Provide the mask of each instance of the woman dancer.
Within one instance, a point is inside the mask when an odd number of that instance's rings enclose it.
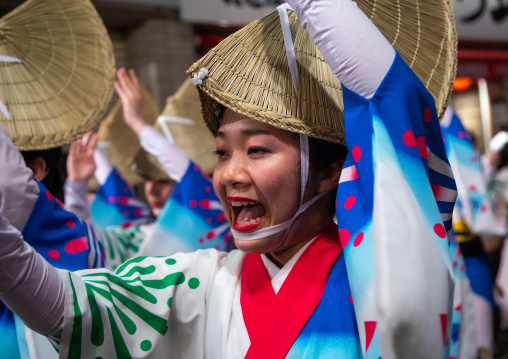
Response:
[[[24,244],[19,233],[2,218],[0,239],[6,244],[0,254],[0,270],[17,274],[0,278],[0,295],[29,325],[40,322],[37,329],[56,340],[62,357],[112,357],[257,358],[308,357],[361,358],[364,352],[379,353],[370,322],[366,333],[358,328],[352,303],[342,248],[348,245],[349,239],[343,231],[339,240],[337,227],[333,222],[336,193],[346,155],[338,101],[324,81],[334,77],[329,69],[324,75],[314,68],[323,60],[317,55],[314,62],[299,65],[315,88],[305,88],[292,81],[299,95],[319,93],[323,98],[302,108],[300,121],[285,121],[284,116],[260,115],[258,120],[232,110],[233,104],[210,107],[210,99],[202,94],[205,118],[211,119],[209,110],[214,107],[221,123],[207,122],[216,137],[219,162],[214,175],[214,188],[234,229],[235,242],[240,250],[228,254],[211,250],[160,258],[138,258],[125,263],[113,273],[107,271],[57,272],[38,257]],[[379,114],[388,112],[395,116],[408,116],[405,110],[383,103],[384,96],[402,96],[413,107],[434,106],[431,96],[368,18],[350,1],[329,1],[319,2],[291,1],[292,5],[324,56],[344,85],[348,101],[369,101]],[[384,327],[383,357],[442,357],[446,349],[446,316],[443,328],[438,325],[439,319],[433,317],[415,327],[406,321],[406,329]],[[194,80],[203,90],[219,76],[210,60],[208,69],[195,66],[190,70]],[[281,32],[269,33],[278,15],[272,14],[251,26],[267,30],[264,43],[255,44],[267,48],[274,37],[280,44]],[[434,280],[448,284],[440,253],[434,250],[428,273],[438,275]],[[317,127],[305,119],[319,113],[337,113]],[[20,262],[39,268],[43,276],[16,272]],[[447,290],[442,287],[431,296],[451,303]],[[428,123],[434,117],[433,128],[439,134],[436,111],[429,108]],[[27,294],[38,299],[38,305],[19,304]],[[278,55],[267,51],[262,62],[269,64]],[[440,238],[445,229],[440,218],[434,229]],[[41,286],[54,288],[38,298],[36,289]],[[272,75],[274,90],[280,89],[282,79]],[[353,150],[356,161],[371,155]],[[430,328],[436,323],[438,331],[419,332],[417,328]],[[355,237],[354,246],[360,246],[364,235]],[[292,14],[292,30],[298,32],[298,24]],[[240,41],[245,33],[239,32],[231,41]],[[353,180],[354,174],[350,168],[345,178]],[[347,36],[338,27],[347,25]],[[349,103],[350,116],[354,116],[354,107]],[[431,156],[437,150],[429,143]],[[307,34],[298,40],[311,41]],[[429,315],[420,307],[422,318]],[[423,259],[429,253],[418,253]]]

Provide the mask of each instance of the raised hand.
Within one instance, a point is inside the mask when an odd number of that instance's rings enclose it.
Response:
[[[67,171],[69,180],[76,182],[88,181],[93,176],[96,166],[93,155],[98,143],[98,135],[88,132],[83,138],[76,141],[71,144],[69,154],[67,160]]]
[[[142,102],[140,86],[134,70],[132,68],[127,72],[125,68],[120,68],[117,72],[118,81],[114,83],[115,89],[119,96],[122,102],[124,118],[127,125],[138,135],[146,124],[142,115]]]

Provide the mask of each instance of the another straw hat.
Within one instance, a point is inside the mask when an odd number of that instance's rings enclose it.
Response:
[[[15,145],[22,150],[39,150],[63,145],[79,138],[93,127],[101,118],[110,100],[113,90],[115,67],[112,45],[106,29],[91,2],[87,0],[29,0],[4,17],[0,21],[0,95],[0,123],[10,135]]]
[[[138,137],[126,123],[124,119],[122,103],[119,99],[111,111],[101,124],[98,132],[99,140],[103,145],[103,149],[113,166],[117,168],[123,178],[129,183],[135,185],[143,182],[145,178],[154,179],[169,179],[169,177],[156,160],[154,164],[149,158],[149,154],[143,151]],[[158,106],[145,88],[141,85],[142,116],[146,123],[150,125],[155,125],[159,112]]]
[[[215,141],[202,119],[201,106],[198,91],[195,86],[190,80],[186,80],[180,87],[175,94],[167,99],[166,105],[158,120],[160,126],[161,123],[169,129],[170,135],[174,140],[177,146],[183,150],[189,158],[201,168],[205,173],[212,173],[215,168],[217,160],[213,152],[215,149]]]
[[[298,94],[293,88],[278,11],[273,12],[248,25],[224,40],[188,70],[188,74],[192,77],[205,67],[209,72],[199,87],[202,106],[203,118],[214,135],[219,128],[225,107],[256,120],[284,129],[341,144],[345,144],[342,92],[340,83],[327,64],[307,32],[302,28],[294,13],[290,11],[289,20],[298,66]],[[395,3],[389,0],[358,0],[357,4],[381,31],[434,96],[439,115],[443,115],[450,95],[456,70],[457,46],[452,6],[449,0],[429,0],[417,3],[411,0],[401,0]]]

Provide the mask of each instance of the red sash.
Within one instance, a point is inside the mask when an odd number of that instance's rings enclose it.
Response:
[[[277,294],[273,290],[270,278],[259,254],[247,254],[242,270],[241,285],[241,305],[244,319],[251,342],[249,349],[245,358],[260,359],[284,358],[320,302],[330,273],[336,261],[342,253],[337,226],[332,222],[323,231],[309,246],[301,256],[294,266]]]

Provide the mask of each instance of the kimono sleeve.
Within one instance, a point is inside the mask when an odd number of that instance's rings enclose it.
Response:
[[[345,112],[346,140],[350,151],[342,172],[337,199],[337,216],[362,347],[366,358],[389,357],[435,358],[448,357],[451,329],[451,318],[454,284],[448,237],[456,194],[454,178],[447,160],[434,101],[431,95],[397,53],[391,68],[372,99],[368,100],[343,87]]]
[[[105,263],[106,268],[114,270],[127,260],[132,258],[138,255],[140,247],[147,236],[148,228],[145,226],[136,226],[125,228],[118,226],[113,226],[105,228],[100,228],[96,229],[97,237],[102,246]]]
[[[170,257],[140,257],[132,259],[122,265],[114,272],[106,270],[91,270],[74,273],[63,271],[59,272],[66,284],[66,305],[64,319],[64,328],[60,339],[55,342],[59,347],[60,358],[204,358],[205,298],[208,284],[217,272],[217,265],[225,254],[213,250],[188,255],[180,253]]]

